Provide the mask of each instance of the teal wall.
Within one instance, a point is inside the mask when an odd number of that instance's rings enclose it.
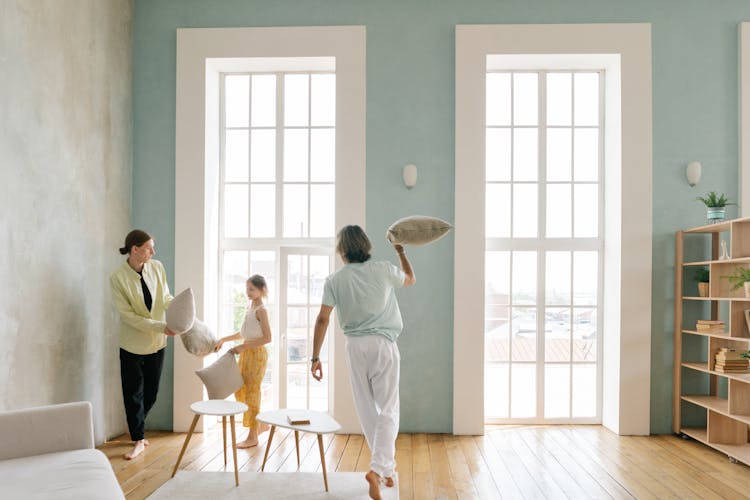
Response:
[[[325,0],[136,0],[134,35],[134,133],[133,223],[157,235],[157,251],[172,278],[174,266],[175,30],[182,27],[297,26],[314,25],[366,25],[367,34],[367,228],[374,237],[376,258],[394,258],[380,235],[392,220],[416,212],[453,220],[455,24],[643,22],[652,23],[653,57],[653,258],[651,431],[666,434],[671,428],[673,291],[673,232],[678,229],[703,223],[705,214],[694,196],[715,188],[737,200],[738,156],[738,22],[750,19],[750,3],[746,0],[627,0],[353,0],[345,1]],[[399,292],[406,328],[399,342],[402,353],[402,431],[448,432],[452,429],[453,236],[432,246],[410,249],[419,285]],[[166,365],[162,396],[149,421],[152,427],[170,428],[172,364]],[[700,186],[690,189],[684,178],[684,166],[691,160],[701,160],[704,168]],[[403,187],[400,175],[403,165],[412,162],[419,167],[419,184],[409,192]]]

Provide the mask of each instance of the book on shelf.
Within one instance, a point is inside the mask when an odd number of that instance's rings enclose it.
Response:
[[[743,368],[730,368],[718,366],[715,366],[715,371],[722,373],[748,373],[748,371],[747,367]]]
[[[710,325],[724,325],[726,321],[722,320],[702,320],[700,319],[696,321],[697,324]]]
[[[696,320],[696,331],[704,333],[725,333],[725,322],[722,320]]]
[[[291,425],[309,425],[311,422],[308,414],[303,411],[298,412],[288,413],[287,416],[288,423]]]

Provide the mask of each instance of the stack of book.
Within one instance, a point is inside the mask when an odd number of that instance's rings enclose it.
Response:
[[[725,322],[722,320],[697,320],[696,325],[696,331],[702,333],[718,334],[725,333]]]
[[[723,373],[744,373],[748,371],[748,358],[743,357],[740,351],[728,348],[721,348],[715,356],[715,371]]]

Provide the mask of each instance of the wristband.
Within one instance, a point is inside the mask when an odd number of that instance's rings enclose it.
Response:
[[[310,359],[311,363],[315,363],[320,361],[319,357],[314,357]]]

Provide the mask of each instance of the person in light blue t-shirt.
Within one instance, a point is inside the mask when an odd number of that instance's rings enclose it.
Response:
[[[325,282],[321,307],[315,323],[313,352],[311,371],[314,378],[321,381],[323,373],[319,355],[329,325],[331,311],[336,308],[339,323],[346,337],[346,358],[350,376],[355,407],[371,452],[370,469],[366,475],[371,499],[380,499],[380,481],[389,487],[394,486],[393,475],[395,467],[395,441],[398,433],[399,417],[399,388],[400,356],[396,340],[404,327],[394,289],[415,284],[416,278],[402,245],[393,245],[400,259],[400,269],[387,261],[370,261],[372,244],[360,226],[351,225],[343,228],[337,235],[336,250],[346,265],[329,276]]]

